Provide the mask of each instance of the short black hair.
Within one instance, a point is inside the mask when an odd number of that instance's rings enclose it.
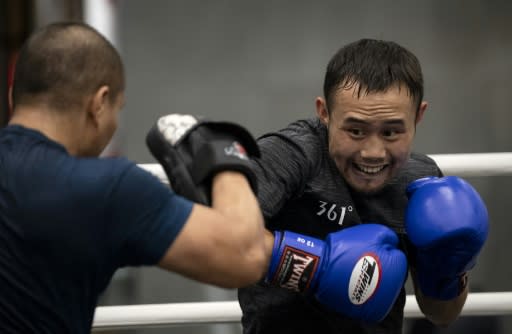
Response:
[[[125,89],[124,67],[120,55],[112,44],[96,30],[87,24],[79,22],[58,22],[45,26],[31,35],[22,47],[16,61],[12,94],[14,106],[44,99],[52,108],[65,109],[82,101],[83,97],[93,93],[103,85],[109,85],[111,102]]]
[[[331,106],[331,102],[337,90],[341,88],[349,88],[355,85],[359,85],[358,95],[385,91],[395,85],[405,86],[415,102],[418,110],[424,94],[423,77],[420,63],[416,56],[408,50],[394,42],[371,39],[360,39],[339,49],[329,62],[326,70],[323,88],[327,106]]]

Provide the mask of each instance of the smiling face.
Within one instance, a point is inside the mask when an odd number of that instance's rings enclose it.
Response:
[[[404,87],[393,86],[384,92],[374,92],[366,94],[363,89],[358,97],[359,85],[352,85],[347,88],[340,88],[333,97],[329,110],[325,99],[319,97],[316,101],[317,113],[320,119],[328,128],[328,138],[329,152],[339,171],[349,185],[357,191],[365,193],[372,193],[381,189],[392,178],[396,175],[401,167],[407,162],[412,146],[416,125],[420,121],[427,106],[426,102],[422,102],[416,111],[417,104]]]

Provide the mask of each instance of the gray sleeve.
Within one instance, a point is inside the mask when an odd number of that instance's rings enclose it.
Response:
[[[290,199],[300,195],[303,191],[307,182],[314,173],[316,168],[315,157],[321,151],[317,144],[319,139],[312,133],[305,131],[299,131],[290,127],[281,131],[265,135],[258,140],[261,152],[261,158],[255,159],[252,163],[258,179],[258,197],[263,213],[266,218],[272,217],[279,212],[286,202]]]
[[[411,157],[415,164],[416,164],[415,169],[422,170],[423,172],[424,173],[428,175],[441,177],[445,175],[443,173],[435,161],[430,157],[424,154],[416,153],[418,152],[412,152]]]

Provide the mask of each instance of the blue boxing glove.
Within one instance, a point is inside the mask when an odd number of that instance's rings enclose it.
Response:
[[[390,311],[405,281],[407,270],[407,260],[405,254],[397,248],[398,238],[394,231],[382,225],[374,224],[362,224],[329,234],[325,241],[288,231],[276,232],[272,257],[266,280],[273,285],[300,292],[312,294],[321,304],[347,317],[368,322],[377,322],[382,320]]]
[[[411,183],[407,189],[409,200],[405,218],[406,230],[412,249],[410,261],[411,267],[415,270],[418,285],[424,295],[433,298],[441,300],[449,300],[455,298],[464,290],[467,279],[466,273],[475,265],[477,256],[483,246],[488,234],[488,215],[486,207],[478,193],[469,183],[458,177],[450,176],[441,178],[433,177],[422,178]]]

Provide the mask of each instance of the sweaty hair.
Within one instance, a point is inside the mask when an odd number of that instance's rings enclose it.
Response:
[[[77,22],[63,22],[48,25],[37,31],[29,38],[21,49],[16,62],[12,94],[14,106],[44,101],[49,107],[61,110],[82,103],[84,97],[95,92],[103,85],[109,86],[110,92],[110,102],[112,103],[120,92],[124,91],[125,82],[123,65],[120,56],[112,44],[96,30],[85,24]]]
[[[328,107],[331,107],[332,100],[338,89],[343,88],[348,89],[358,84],[358,98],[362,94],[384,92],[393,86],[397,85],[401,88],[406,88],[416,104],[417,111],[423,98],[424,92],[422,70],[419,62],[416,56],[406,49],[394,42],[369,39],[362,39],[345,46],[338,50],[328,63],[324,81],[324,95]]]

